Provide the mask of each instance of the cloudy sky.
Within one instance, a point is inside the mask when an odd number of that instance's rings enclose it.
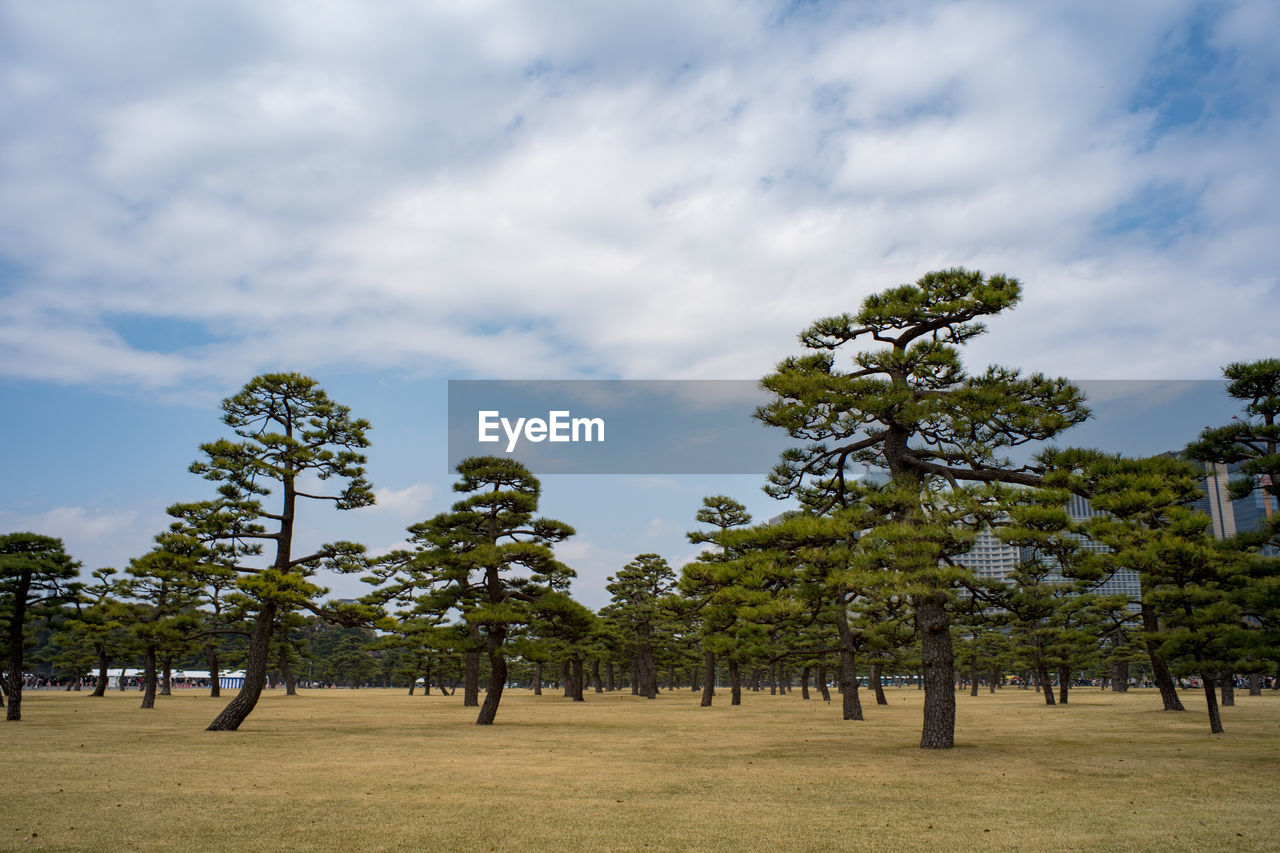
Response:
[[[375,426],[369,464],[382,504],[355,522],[325,517],[311,532],[390,548],[403,526],[447,507],[449,478],[443,464],[445,379],[472,378],[754,379],[795,349],[795,334],[814,318],[855,308],[862,296],[948,265],[1016,275],[1025,283],[1025,301],[971,348],[970,358],[1092,379],[1210,379],[1229,361],[1276,355],[1280,218],[1280,6],[1260,2],[685,2],[195,3],[0,2],[0,381],[5,459],[0,528],[34,527],[63,537],[86,565],[121,562],[145,549],[169,502],[205,496],[207,485],[184,472],[200,444],[221,434],[216,401],[264,370],[306,371]],[[661,550],[675,563],[692,553],[679,542],[702,493],[730,490],[762,514],[775,512],[752,480],[563,477],[548,485],[545,511],[580,527],[571,555],[590,587],[639,550]]]

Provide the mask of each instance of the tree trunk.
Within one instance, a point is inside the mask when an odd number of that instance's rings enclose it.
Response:
[[[999,671],[993,669],[990,674],[989,693],[994,694],[1001,679]]]
[[[828,675],[825,663],[818,663],[816,674],[816,679],[819,691],[822,699],[829,704],[831,700],[828,685]]]
[[[1059,702],[1064,705],[1068,704],[1068,700],[1070,679],[1070,667],[1061,666],[1058,668],[1059,690]]]
[[[637,682],[635,692],[649,699],[655,699],[658,692],[657,679],[657,671],[652,648],[647,639],[642,636],[641,641],[637,646],[635,663],[633,669]]]
[[[769,663],[768,674],[768,682],[771,695],[777,695],[778,691],[778,683],[777,672],[778,664],[775,660]]]
[[[979,693],[978,660],[978,656],[975,650],[972,656],[970,664],[970,695],[976,697]]]
[[[801,696],[802,700],[810,700],[809,687],[809,683],[811,667],[807,665],[802,668],[801,677]]]
[[[600,661],[598,657],[592,659],[591,674],[593,689],[595,693],[600,694],[604,692],[603,687],[600,669]]]
[[[842,696],[842,702],[843,720],[863,720],[864,716],[860,701],[858,683],[854,653],[850,650],[845,648],[843,642],[840,654],[839,686]]]
[[[573,680],[573,691],[572,700],[578,702],[584,701],[584,663],[581,655],[575,655],[572,660]]]
[[[714,652],[704,649],[704,670],[703,677],[704,681],[700,705],[702,707],[708,707],[712,705],[715,692],[716,665]]]
[[[295,679],[291,667],[288,642],[282,630],[279,658],[279,665],[281,673],[286,689],[286,695],[293,696],[297,695]]]
[[[954,747],[955,710],[956,706],[953,682],[953,651],[945,605],[946,599],[940,592],[922,597],[917,603],[916,620],[921,642],[921,651],[924,670],[924,715],[920,748],[947,749]]]
[[[266,681],[269,646],[277,608],[274,600],[269,599],[264,602],[250,637],[244,686],[208,727],[208,731],[235,731],[251,712],[259,698]]]
[[[731,657],[728,663],[730,679],[731,695],[731,705],[736,706],[741,704],[741,697],[742,687],[740,674],[739,663]]]
[[[543,661],[534,661],[533,689],[534,695],[538,696],[542,695],[543,669],[544,665]]]
[[[873,689],[875,700],[877,705],[887,705],[888,703],[883,690],[882,675],[883,663],[877,662],[871,666],[871,685]]]
[[[1215,689],[1215,679],[1211,677],[1210,673],[1202,672],[1201,678],[1206,699],[1211,730],[1212,734],[1223,734],[1223,729]]]
[[[1124,693],[1128,691],[1129,669],[1129,661],[1126,659],[1117,659],[1112,662],[1111,673],[1111,692]]]
[[[208,663],[210,675],[210,696],[215,698],[220,697],[220,660],[217,648],[214,644],[209,644],[206,648],[206,655]]]
[[[172,695],[171,691],[172,673],[172,659],[169,655],[163,659],[161,673],[161,678],[159,686],[160,690],[160,695],[167,696]]]
[[[122,669],[119,677],[118,688],[119,692],[124,692],[126,689],[126,668],[122,667]]]
[[[95,651],[97,656],[98,670],[97,682],[94,690],[91,695],[95,697],[104,697],[109,680],[109,675],[108,671],[109,663],[105,645],[101,643],[94,643]]]
[[[1040,659],[1037,663],[1036,677],[1037,689],[1043,693],[1046,705],[1053,706],[1056,704],[1052,685],[1047,665]]]
[[[858,690],[858,679],[856,669],[856,651],[852,633],[848,625],[847,614],[842,604],[837,610],[836,619],[839,641],[839,686],[842,696],[843,720],[864,720]]]
[[[144,655],[144,696],[140,707],[144,709],[153,709],[157,690],[157,674],[156,651],[154,644],[148,643],[145,648]]]
[[[1146,642],[1148,654],[1152,665],[1153,675],[1159,689],[1165,710],[1170,711],[1184,711],[1185,709],[1178,696],[1174,682],[1164,658],[1158,653],[1158,644],[1154,636],[1159,629],[1158,619],[1152,606],[1144,602],[1141,606],[1141,614],[1144,628],[1151,636]]]
[[[11,608],[7,630],[8,657],[6,675],[8,698],[5,717],[9,721],[20,721],[23,683],[24,623],[28,596],[30,591],[31,571],[20,571],[12,589]]]
[[[503,646],[507,632],[506,627],[502,625],[490,625],[486,642],[486,647],[491,669],[487,693],[476,723],[478,725],[489,725],[493,723],[504,688],[507,675],[507,666]]]
[[[1262,696],[1262,688],[1261,675],[1257,673],[1251,673],[1249,676],[1249,696]]]
[[[1234,698],[1234,671],[1226,671],[1220,674],[1219,682],[1219,686],[1221,693],[1221,707],[1232,707],[1235,705]]]
[[[480,655],[479,649],[473,649],[465,652],[464,707],[479,707]],[[478,628],[473,628],[471,634],[473,641],[478,639]]]

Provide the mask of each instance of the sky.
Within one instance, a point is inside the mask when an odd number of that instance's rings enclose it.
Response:
[[[971,367],[997,363],[1089,380],[1211,380],[1227,362],[1277,356],[1280,253],[1280,7],[1272,2],[729,2],[238,2],[0,2],[0,440],[4,444],[0,528],[60,535],[85,566],[122,565],[147,549],[171,502],[209,497],[213,486],[186,471],[201,443],[225,435],[217,402],[263,371],[304,371],[373,426],[368,461],[377,507],[304,517],[304,540],[359,539],[376,552],[395,547],[407,525],[448,508],[446,387],[449,379],[756,379],[798,348],[795,335],[816,318],[856,309],[862,297],[942,267],[963,266],[1019,277],[1025,298],[966,349]],[[542,511],[579,529],[559,553],[579,574],[578,596],[593,607],[605,603],[604,578],[638,553],[656,550],[677,566],[697,553],[683,538],[703,495],[727,492],[764,519],[784,508],[761,493],[761,475],[547,476]],[[1162,443],[1231,415],[1196,403]],[[335,594],[360,592],[359,584],[338,578]]]

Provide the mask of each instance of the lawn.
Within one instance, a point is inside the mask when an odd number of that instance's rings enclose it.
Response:
[[[1241,696],[1224,713],[1225,736],[1209,735],[1202,694],[1184,692],[1188,713],[1163,713],[1154,690],[1118,695],[1080,688],[1066,707],[1045,708],[1036,693],[1011,689],[958,698],[957,748],[944,752],[919,750],[920,691],[890,688],[888,707],[866,704],[866,722],[843,722],[836,703],[748,692],[737,709],[720,694],[713,708],[699,708],[696,694],[684,690],[649,701],[626,694],[589,695],[585,704],[514,689],[505,693],[495,726],[478,728],[460,698],[379,690],[313,690],[292,698],[270,690],[238,733],[202,731],[225,702],[192,690],[161,698],[152,712],[138,709],[139,694],[111,692],[106,698],[46,691],[24,693],[24,722],[0,724],[0,849],[267,850],[924,850],[1036,848],[1040,850],[1277,849],[1280,839],[1280,694]]]

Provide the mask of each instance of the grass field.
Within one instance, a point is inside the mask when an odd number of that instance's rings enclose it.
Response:
[[[191,690],[158,699],[155,711],[141,711],[135,691],[106,696],[44,691],[24,693],[24,722],[0,724],[0,849],[277,850],[629,850],[1036,849],[1041,850],[1280,849],[1280,695],[1238,696],[1236,707],[1224,709],[1225,736],[1209,735],[1201,694],[1185,693],[1186,714],[1163,713],[1153,690],[1120,695],[1080,688],[1067,707],[1045,708],[1038,694],[1010,689],[959,698],[957,748],[943,753],[918,749],[921,692],[898,688],[887,707],[868,706],[866,722],[842,722],[838,704],[747,692],[743,706],[699,708],[696,695],[684,690],[648,701],[626,694],[589,695],[586,704],[514,689],[505,694],[495,727],[477,727],[460,697],[408,695],[402,690],[315,690],[291,698],[270,690],[238,733],[209,733],[202,730],[225,702]]]

